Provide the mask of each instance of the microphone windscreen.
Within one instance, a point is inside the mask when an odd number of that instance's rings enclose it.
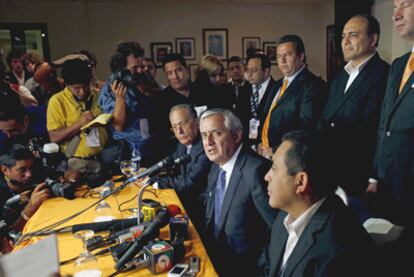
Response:
[[[171,204],[167,206],[167,210],[171,218],[172,217],[173,217],[182,213],[182,212],[180,207],[174,204]]]

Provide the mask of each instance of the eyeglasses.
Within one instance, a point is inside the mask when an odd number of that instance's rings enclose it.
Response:
[[[170,130],[173,131],[171,132],[178,131],[181,127],[182,129],[186,129],[188,128],[190,124],[194,119],[192,119],[186,122],[181,122],[177,124],[174,124]]]

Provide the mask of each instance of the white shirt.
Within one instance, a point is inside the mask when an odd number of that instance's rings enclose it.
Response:
[[[270,75],[264,82],[260,84],[261,88],[259,90],[259,103],[260,103],[264,95],[270,80]],[[256,86],[256,84],[252,84],[252,90],[255,91],[256,89],[257,84]]]
[[[345,66],[344,69],[349,75],[349,79],[348,79],[344,93],[345,94],[353,82],[372,57],[377,53],[375,52],[367,58],[361,63],[357,66],[355,68],[352,64],[352,61],[348,62]]]
[[[192,144],[188,145],[186,145],[186,154],[190,154],[192,146]]]
[[[240,145],[231,158],[226,163],[219,167],[226,172],[226,181],[224,193],[226,191],[230,180],[231,175],[233,170],[238,156],[241,150],[242,146],[243,145]]]
[[[288,84],[286,88],[287,89],[297,76],[305,67],[305,64],[304,66],[292,75],[288,77],[284,77],[282,84],[283,84],[283,83],[286,79],[288,80]],[[278,99],[282,86],[281,86],[275,96],[272,102],[272,106],[276,100],[277,99]]]
[[[284,222],[285,227],[288,233],[288,237],[283,258],[282,267],[280,268],[284,268],[288,259],[293,251],[298,241],[304,230],[313,216],[322,204],[326,198],[324,197],[317,202],[313,204],[310,208],[300,215],[297,219],[293,219],[289,214],[285,217]]]

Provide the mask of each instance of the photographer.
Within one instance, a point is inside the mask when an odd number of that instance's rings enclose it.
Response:
[[[35,213],[42,203],[45,200],[49,198],[49,191],[45,184],[37,185],[32,192],[33,186],[36,182],[33,172],[38,172],[34,170],[34,158],[31,151],[20,145],[15,145],[4,154],[0,156],[0,167],[1,171],[0,180],[0,208],[1,214],[12,228],[16,230],[22,230],[27,220]],[[5,207],[5,203],[11,198],[17,195],[21,195],[20,200],[15,204],[10,207]],[[26,191],[31,192],[31,196],[30,193],[25,193]]]
[[[144,163],[149,157],[149,129],[148,125],[149,103],[148,96],[138,90],[138,80],[142,78],[144,68],[143,61],[143,57],[144,51],[137,42],[122,42],[118,46],[111,58],[110,64],[112,73],[101,90],[99,101],[101,107],[105,113],[113,113],[112,130],[112,135],[114,147],[113,160],[119,160],[129,158],[133,150],[139,150],[144,158]]]
[[[18,103],[1,102],[0,105],[0,154],[9,149],[12,144],[18,143],[24,145],[31,145],[35,144],[40,146],[49,141],[48,134],[46,128],[46,111],[44,106],[34,107],[25,109],[23,106]]]

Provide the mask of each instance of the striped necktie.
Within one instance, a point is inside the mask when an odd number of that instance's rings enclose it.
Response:
[[[251,111],[252,115],[254,118],[258,118],[258,114],[259,98],[259,91],[261,87],[261,85],[256,85],[254,88],[253,92],[251,96],[250,103],[251,101]]]
[[[265,120],[262,131],[262,142],[263,146],[269,147],[268,131],[270,122],[270,117],[272,112],[276,106],[278,102],[285,92],[288,85],[288,79],[285,79],[276,100],[272,102],[271,108],[270,108]]]

